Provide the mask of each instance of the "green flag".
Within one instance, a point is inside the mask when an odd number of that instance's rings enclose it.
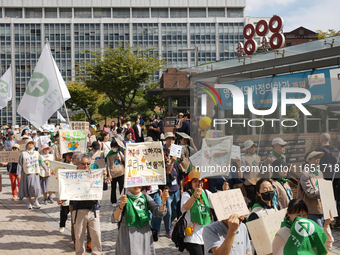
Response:
[[[295,254],[302,255],[307,255],[312,254],[323,255],[328,253],[327,249],[325,248],[324,244],[327,238],[326,234],[323,230],[318,224],[311,220],[299,217],[296,217],[293,222],[290,231],[290,236],[287,241],[284,247],[284,254],[287,255]]]

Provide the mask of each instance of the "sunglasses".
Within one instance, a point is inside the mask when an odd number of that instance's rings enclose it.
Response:
[[[90,163],[80,163],[84,166],[87,166],[85,165],[89,166],[92,164]]]

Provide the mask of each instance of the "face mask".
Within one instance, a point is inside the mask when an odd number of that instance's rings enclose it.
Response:
[[[273,199],[274,195],[274,191],[266,191],[268,192],[260,193],[263,200],[266,201],[271,201]]]
[[[118,150],[118,148],[113,148],[112,150],[113,152],[117,152]]]

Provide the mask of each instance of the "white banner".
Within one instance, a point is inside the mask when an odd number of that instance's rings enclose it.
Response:
[[[7,106],[8,101],[10,101],[12,97],[12,81],[11,66],[4,74],[0,79],[0,109],[1,109]]]
[[[59,192],[58,172],[59,169],[65,169],[76,170],[77,167],[74,165],[72,165],[55,161],[50,161],[50,170],[49,185],[48,190],[50,191]]]
[[[86,153],[86,131],[82,130],[60,130],[60,153],[62,154],[70,152],[78,152]]]
[[[36,127],[41,127],[63,104],[63,99],[60,86],[58,80],[58,74],[59,70],[55,68],[55,64],[50,51],[49,44],[46,44],[43,50],[29,82],[24,95],[17,110],[19,114],[28,120]]]
[[[91,170],[79,170],[59,169],[58,173],[59,183],[59,189],[60,199],[73,200],[101,200],[103,195],[103,169]]]
[[[139,186],[162,185],[166,185],[166,179],[163,149],[161,142],[147,142],[143,143],[126,143],[125,156],[126,157],[125,164],[124,188]]]

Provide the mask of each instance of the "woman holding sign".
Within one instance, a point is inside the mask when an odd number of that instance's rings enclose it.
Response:
[[[308,213],[308,208],[302,199],[294,199],[289,202],[286,216],[281,224],[281,229],[277,232],[272,244],[273,255],[290,254],[306,254],[310,251],[310,254],[326,254],[331,250],[334,239],[331,232],[330,225],[334,218],[332,217],[324,222],[323,231],[318,225],[312,221],[307,219]],[[308,233],[305,231],[308,230]]]
[[[152,231],[149,224],[150,220],[150,210],[155,217],[163,217],[166,213],[166,202],[169,197],[169,194],[167,190],[160,194],[162,198],[162,206],[157,205],[149,195],[144,195],[141,191],[141,187],[130,187],[127,191],[127,195],[122,195],[112,215],[112,223],[118,223],[118,235],[116,243],[116,254],[123,255],[140,255],[151,254],[156,255],[153,243]]]

